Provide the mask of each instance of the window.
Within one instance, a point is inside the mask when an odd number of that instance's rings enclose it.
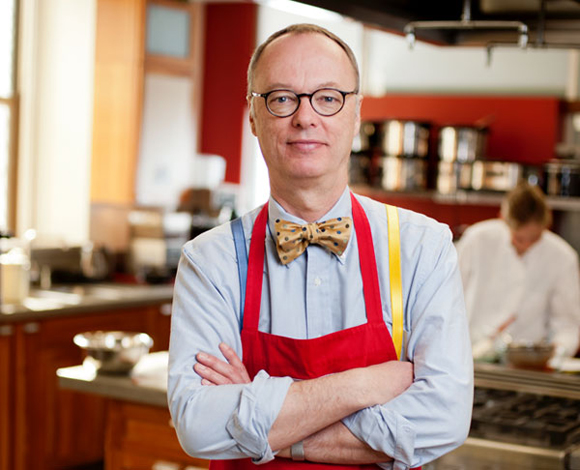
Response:
[[[15,162],[17,113],[16,78],[16,44],[17,0],[3,0],[0,4],[0,231],[14,230],[14,208],[16,184]]]

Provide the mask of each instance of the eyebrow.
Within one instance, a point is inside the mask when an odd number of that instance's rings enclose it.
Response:
[[[277,83],[270,84],[267,88],[270,90],[283,89],[293,90],[294,92],[294,89],[290,86],[281,82],[277,82]],[[313,89],[315,91],[319,89],[326,88],[335,88],[340,89],[340,86],[335,82],[324,82],[324,83],[317,85],[317,87]]]

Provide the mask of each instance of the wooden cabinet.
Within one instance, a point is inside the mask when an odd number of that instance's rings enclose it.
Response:
[[[191,458],[181,449],[167,409],[148,405],[136,404],[115,400],[111,400],[108,405],[107,416],[106,445],[106,456],[105,465],[107,470],[183,470],[206,469],[209,465],[208,461]]]
[[[13,401],[14,391],[13,385],[14,381],[13,345],[14,341],[14,329],[12,325],[0,325],[0,470],[11,470],[13,467],[13,433],[11,432],[13,428],[14,418],[13,408],[11,405]]]
[[[14,376],[14,407],[2,406],[2,410],[14,409],[15,416],[13,432],[8,433],[14,438],[14,469],[19,470],[44,470],[77,466],[102,461],[104,457],[104,438],[106,402],[104,398],[59,388],[56,373],[57,368],[77,365],[83,361],[82,351],[73,343],[74,334],[91,330],[123,330],[148,332],[154,339],[154,350],[166,349],[169,341],[168,332],[169,317],[160,313],[161,306],[144,307],[91,313],[28,322],[14,325],[13,352]],[[0,405],[3,398],[2,387],[0,382]],[[0,423],[4,424],[2,411]],[[0,340],[0,353],[3,344]]]
[[[98,0],[96,36],[92,156],[91,171],[91,202],[132,203],[134,196],[134,179],[138,149],[142,101],[144,64],[145,0]]]

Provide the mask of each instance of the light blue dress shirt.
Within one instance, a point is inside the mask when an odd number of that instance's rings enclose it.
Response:
[[[399,208],[404,312],[404,348],[402,358],[414,364],[414,383],[404,393],[385,404],[362,410],[342,420],[354,435],[375,449],[393,457],[394,461],[382,464],[381,468],[408,469],[433,460],[461,444],[468,435],[472,408],[473,386],[473,364],[457,257],[448,227],[420,214]],[[209,459],[253,458],[256,463],[264,463],[275,458],[266,437],[281,408],[292,379],[288,377],[271,377],[262,370],[249,385],[202,386],[193,368],[196,354],[201,351],[223,358],[217,346],[223,340],[243,358],[240,334],[240,293],[236,256],[230,224],[225,224],[201,235],[184,246],[175,286],[169,356],[168,401],[180,442],[188,454]],[[356,232],[352,234],[348,247],[340,258],[317,245],[310,245],[304,254],[286,266],[280,264],[272,236],[275,218],[280,218],[299,223],[305,222],[287,213],[271,197],[269,207],[269,229],[266,236],[264,275],[259,330],[294,338],[314,338],[366,322]],[[387,223],[385,205],[358,195],[370,223],[376,256],[385,324],[391,329]],[[337,203],[321,220],[353,215],[348,187]],[[242,217],[248,250],[254,221],[258,213],[258,208]]]

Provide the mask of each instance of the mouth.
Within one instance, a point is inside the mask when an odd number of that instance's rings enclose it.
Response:
[[[323,146],[326,145],[324,142],[316,140],[310,139],[299,139],[295,140],[291,140],[287,141],[288,145],[299,150],[304,151],[314,150]]]

